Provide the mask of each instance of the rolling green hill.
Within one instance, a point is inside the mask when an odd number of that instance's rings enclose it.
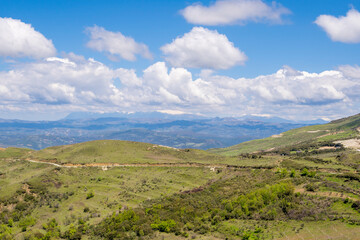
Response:
[[[96,141],[86,142],[77,144],[52,147],[46,148],[42,150],[32,152],[29,156],[30,158],[41,159],[56,159],[56,162],[61,163],[68,163],[79,164],[96,162],[97,163],[150,163],[173,162],[185,161],[191,159],[199,159],[206,158],[210,159],[216,155],[200,150],[181,150],[164,146],[138,142],[115,140],[98,140]]]
[[[335,142],[333,141],[339,140],[355,138],[359,136],[360,118],[360,114],[358,114],[353,116],[333,121],[327,124],[309,126],[291,130],[278,135],[275,135],[268,138],[255,140],[242,143],[227,148],[213,149],[208,150],[209,152],[227,156],[233,156],[245,153],[249,153],[263,151],[269,151],[295,145],[314,143]]]
[[[46,148],[38,151],[18,148],[0,149],[0,239],[8,240],[93,239],[210,239],[344,239],[357,240],[360,232],[360,153],[333,141],[357,138],[360,115],[356,115],[327,124],[296,129],[271,138],[254,141],[235,146],[231,149],[216,149],[212,152],[190,149],[178,149],[146,143],[124,141],[104,140]],[[268,151],[259,150],[274,148]]]
[[[272,167],[276,166],[277,157],[264,157],[255,162],[246,157],[244,158],[223,156],[202,150],[194,149],[178,149],[159,145],[137,142],[114,140],[99,140],[95,141],[87,142],[77,144],[52,147],[47,148],[37,151],[23,151],[22,159],[29,159],[39,161],[49,161],[56,164],[77,165],[95,165],[120,164],[124,165],[129,164],[164,164],[168,165],[181,164],[196,164],[202,166],[219,165],[225,167],[228,165],[232,166],[245,167],[263,166]],[[7,149],[3,154],[8,151]],[[1,159],[1,151],[0,154]]]

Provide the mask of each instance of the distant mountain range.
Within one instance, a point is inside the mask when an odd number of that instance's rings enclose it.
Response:
[[[64,119],[68,120],[83,119],[113,118],[141,119],[146,120],[156,120],[154,119],[161,120],[191,120],[208,119],[212,119],[201,115],[189,114],[170,114],[159,112],[144,112],[124,113],[120,112],[110,113],[105,113],[83,112],[74,112],[67,115]],[[304,125],[313,124],[323,124],[328,122],[326,120],[320,119],[304,121],[295,121],[277,117],[273,117],[250,115],[246,115],[234,118],[230,117],[221,119],[232,119],[250,121],[256,120],[269,123],[287,123],[306,124]],[[218,117],[215,119],[219,119]]]
[[[19,147],[24,147],[34,149],[40,149],[51,146],[70,144],[93,140],[108,139],[138,141],[164,145],[179,148],[196,148],[200,149],[219,148],[231,146],[242,142],[266,137],[292,129],[308,125],[326,123],[326,121],[320,120],[305,122],[296,122],[280,118],[273,118],[254,116],[246,116],[239,118],[207,118],[202,116],[187,114],[169,114],[157,112],[138,112],[136,113],[71,113],[66,118],[56,121],[32,121],[0,119],[0,147],[6,147],[10,146]]]

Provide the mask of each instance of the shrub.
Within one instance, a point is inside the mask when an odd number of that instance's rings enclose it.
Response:
[[[21,202],[17,204],[15,208],[15,209],[19,211],[23,211],[27,209],[28,205],[26,203],[22,202]]]
[[[311,178],[315,177],[316,173],[315,171],[311,171],[310,173],[309,171],[308,177],[312,177]]]
[[[156,222],[158,223],[151,224],[151,226],[152,228],[160,231],[161,232],[166,232],[168,233],[172,231],[176,225],[176,222],[174,220],[170,219],[171,220],[162,221]]]
[[[13,239],[12,236],[12,232],[11,228],[7,226],[4,224],[0,224],[0,239],[8,240]]]
[[[279,169],[275,172],[278,174],[283,178],[287,176],[288,174],[288,172],[286,168],[282,168],[280,169]]]
[[[86,199],[89,199],[94,197],[94,193],[93,192],[89,192],[87,195]]]
[[[14,226],[14,222],[13,219],[10,218],[8,221],[8,225],[9,227],[13,227]]]
[[[305,188],[307,191],[315,192],[317,190],[318,186],[314,185],[316,184],[310,183],[306,185]]]
[[[303,168],[300,174],[302,176],[308,176],[309,172],[307,168]]]
[[[25,217],[27,218],[22,218],[19,223],[19,227],[25,228],[26,230],[26,227],[35,225],[36,223],[36,219],[32,217]]]
[[[360,212],[360,201],[355,201],[352,205],[351,207],[356,210]]]
[[[60,229],[56,220],[55,219],[51,219],[47,224],[43,224],[43,229],[46,230],[46,233],[43,239],[57,239],[60,235]]]

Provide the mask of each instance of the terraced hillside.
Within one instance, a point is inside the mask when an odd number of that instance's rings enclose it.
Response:
[[[263,151],[272,151],[275,149],[279,149],[290,146],[313,143],[324,143],[350,139],[357,139],[360,135],[360,114],[358,114],[353,116],[333,121],[327,124],[309,126],[291,130],[278,135],[274,135],[268,138],[250,141],[238,144],[227,148],[213,149],[207,150],[210,152],[228,156],[232,156],[244,153],[249,153]],[[355,141],[350,141],[349,145]],[[356,142],[353,146],[357,147]]]

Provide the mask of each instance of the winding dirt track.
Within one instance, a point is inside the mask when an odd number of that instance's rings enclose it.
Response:
[[[233,166],[216,164],[212,164],[190,163],[133,163],[129,164],[111,163],[99,163],[77,164],[60,164],[52,162],[37,160],[30,159],[26,159],[26,161],[36,163],[52,165],[56,167],[67,168],[72,168],[93,167],[99,167],[103,168],[112,167],[197,167],[214,168],[212,169],[219,168],[236,167],[238,166]]]
[[[227,169],[225,168],[232,169],[270,169],[275,170],[280,164],[280,162],[273,166],[243,166],[239,165],[217,164],[213,164],[191,163],[128,163],[99,163],[77,164],[73,164],[69,163],[63,164],[41,160],[25,159],[25,161],[42,164],[46,164],[62,168],[78,168],[93,167],[102,168],[102,170],[107,170],[112,167],[185,167],[204,168],[208,168],[212,171],[216,172],[216,169]],[[331,173],[338,173],[338,170],[325,168],[318,168],[317,171]],[[344,169],[340,172],[349,172],[349,170],[344,170]]]

